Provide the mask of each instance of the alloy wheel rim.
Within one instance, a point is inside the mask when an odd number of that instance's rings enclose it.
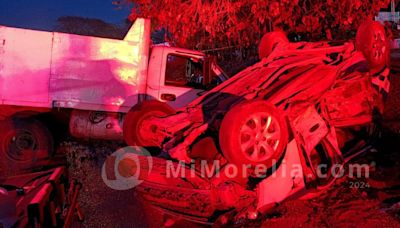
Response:
[[[241,150],[245,157],[249,160],[255,162],[260,162],[270,158],[274,156],[277,151],[281,141],[281,131],[278,120],[269,113],[265,112],[260,112],[253,115],[246,119],[240,130],[240,144]]]
[[[375,32],[374,34],[372,46],[373,53],[374,59],[379,60],[383,58],[386,52],[385,37],[381,32]]]

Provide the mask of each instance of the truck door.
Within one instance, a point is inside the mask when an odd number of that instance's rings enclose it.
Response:
[[[174,108],[179,108],[185,106],[199,96],[202,95],[206,88],[206,71],[203,59],[174,54],[168,54],[165,67],[165,74],[160,80],[159,100],[164,101]]]

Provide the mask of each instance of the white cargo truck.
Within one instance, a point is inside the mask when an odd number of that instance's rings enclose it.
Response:
[[[137,110],[147,110],[139,115],[165,115],[180,107],[184,106],[214,86],[225,80],[227,77],[213,59],[201,52],[172,47],[162,46],[150,47],[150,20],[138,18],[123,40],[119,40],[60,33],[29,30],[0,26],[0,115],[1,119],[0,138],[1,160],[9,165],[18,164],[24,167],[29,167],[38,160],[46,158],[52,153],[54,146],[52,130],[60,132],[64,123],[67,127],[70,135],[79,138],[118,140],[123,138],[123,124],[126,114],[132,113],[129,121],[138,122]],[[130,134],[141,133],[136,129],[124,128]]]

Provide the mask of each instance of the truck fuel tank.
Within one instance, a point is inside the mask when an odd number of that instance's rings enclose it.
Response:
[[[73,110],[71,114],[69,125],[69,129],[72,136],[78,138],[91,139],[114,140],[122,140],[123,138],[122,130],[124,115],[120,113],[116,113],[96,111]]]

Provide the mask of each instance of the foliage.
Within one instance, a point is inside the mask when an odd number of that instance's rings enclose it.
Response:
[[[231,46],[249,46],[258,42],[263,34],[271,30],[281,29],[289,33],[304,34],[308,40],[343,38],[351,31],[356,30],[360,23],[367,18],[371,18],[378,12],[381,7],[387,7],[390,0],[245,0],[128,0],[135,3],[130,16],[131,21],[138,17],[152,18],[155,28],[166,28],[172,36],[174,41],[180,45],[192,48],[202,49]]]
[[[130,26],[130,22],[123,26],[119,26],[110,24],[98,19],[85,18],[72,16],[67,16],[58,18],[56,26],[54,31],[80,35],[93,36],[118,39],[123,39],[128,30]]]

